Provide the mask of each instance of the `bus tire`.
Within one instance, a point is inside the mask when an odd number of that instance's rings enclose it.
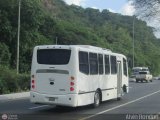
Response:
[[[117,97],[117,101],[120,101],[121,99],[121,97]]]
[[[122,92],[123,90],[123,93],[127,93],[127,87],[124,83],[122,90],[123,88]]]
[[[100,92],[98,91],[96,91],[94,96],[94,100],[93,107],[95,108],[99,106],[100,104],[101,99],[100,96]]]

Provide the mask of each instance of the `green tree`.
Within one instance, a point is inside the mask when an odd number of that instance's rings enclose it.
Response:
[[[0,43],[0,64],[7,65],[9,65],[10,61],[10,58],[11,54],[10,54],[8,46],[3,43]]]

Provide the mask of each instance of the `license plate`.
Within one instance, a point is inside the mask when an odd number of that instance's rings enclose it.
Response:
[[[58,98],[53,97],[49,97],[49,101],[54,101]]]

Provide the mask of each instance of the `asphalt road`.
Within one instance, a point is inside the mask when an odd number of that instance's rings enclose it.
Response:
[[[114,100],[107,101],[102,103],[99,107],[94,109],[90,106],[80,107],[74,108],[64,107],[60,107],[44,105],[37,105],[30,103],[29,98],[16,100],[8,101],[0,101],[0,120],[2,119],[2,115],[6,114],[8,118],[8,120],[10,119],[19,120],[28,120],[33,119],[33,120],[37,119],[42,120],[91,120],[113,120],[111,119],[120,120],[131,120],[129,119],[135,120],[139,119],[140,120],[155,120],[160,119],[160,116],[157,115],[160,114],[160,80],[155,80],[151,83],[140,83],[130,82],[130,89],[129,93],[124,96],[123,97],[120,101]],[[4,120],[5,116],[3,116]]]

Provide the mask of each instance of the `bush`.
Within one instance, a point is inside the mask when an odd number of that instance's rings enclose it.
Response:
[[[6,87],[6,82],[0,78],[0,94],[2,94],[9,93]]]
[[[19,74],[18,80],[18,84],[21,91],[26,91],[30,89],[30,75],[28,74],[21,74],[20,76]]]
[[[30,78],[29,74],[21,74],[17,75],[15,70],[9,69],[8,67],[4,66],[0,66],[0,94],[4,94],[9,93],[17,92],[29,90],[29,84]]]

